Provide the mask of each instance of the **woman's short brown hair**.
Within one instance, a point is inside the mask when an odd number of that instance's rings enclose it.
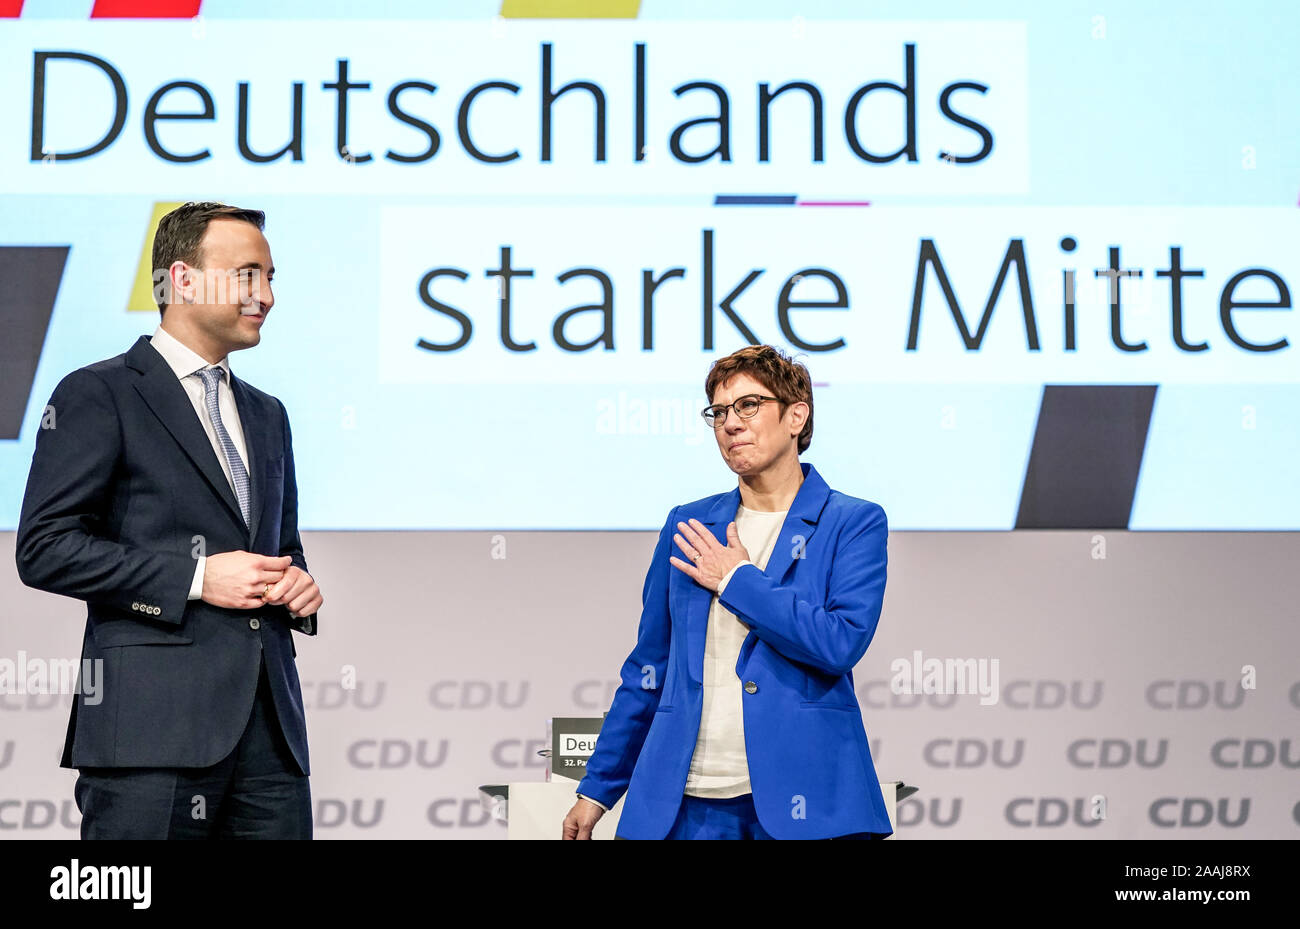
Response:
[[[811,377],[805,365],[793,359],[780,350],[768,345],[748,346],[714,362],[706,378],[705,391],[710,403],[718,388],[740,374],[748,375],[760,383],[782,403],[781,416],[790,404],[803,401],[809,408],[808,417],[798,438],[798,451],[801,455],[810,446],[813,429],[813,401]]]

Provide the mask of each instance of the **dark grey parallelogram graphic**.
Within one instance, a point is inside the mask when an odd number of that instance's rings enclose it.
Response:
[[[3,327],[3,336],[0,340],[0,441],[18,438],[70,247],[66,246],[0,246],[0,323]]]
[[[1157,389],[1157,385],[1045,385],[1029,462],[1026,472],[1015,529],[1125,529],[1128,525]]]

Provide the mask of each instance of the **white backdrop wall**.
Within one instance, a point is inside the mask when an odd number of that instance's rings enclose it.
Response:
[[[1300,626],[1299,535],[1283,533],[894,532],[885,606],[876,638],[854,674],[878,774],[920,787],[898,810],[898,838],[1159,837],[1295,838],[1300,835]],[[555,715],[599,715],[608,709],[620,665],[635,640],[641,586],[656,534],[635,532],[311,532],[303,534],[307,558],[326,598],[317,638],[296,637],[308,713],[317,837],[502,839],[506,829],[479,805],[478,785],[543,779],[546,720]],[[71,792],[76,773],[57,768],[70,696],[0,694],[0,838],[73,837],[80,821]],[[76,658],[85,621],[82,603],[22,587],[13,565],[14,533],[0,533],[0,657]],[[926,658],[998,659],[998,702],[982,706],[979,696],[891,693],[891,662],[919,652]],[[347,667],[355,668],[355,689],[342,686]],[[1096,797],[1104,798],[1104,818],[1095,818]]]

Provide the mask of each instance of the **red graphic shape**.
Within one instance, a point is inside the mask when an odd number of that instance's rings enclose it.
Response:
[[[202,0],[95,0],[91,14],[91,18],[192,18],[199,13]]]

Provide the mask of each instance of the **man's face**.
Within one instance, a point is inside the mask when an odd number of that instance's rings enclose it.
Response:
[[[744,420],[732,409],[728,410],[724,424],[715,429],[715,437],[724,460],[732,471],[739,475],[758,473],[769,467],[783,455],[796,448],[794,441],[806,421],[806,404],[791,404],[781,415],[781,405],[774,400],[762,403],[754,417]],[[711,400],[711,405],[725,405],[747,395],[772,396],[772,392],[750,376],[742,373],[736,375],[717,388]]]
[[[187,306],[181,311],[187,314],[193,326],[212,344],[227,352],[251,347],[260,343],[260,330],[274,302],[271,285],[274,268],[268,243],[264,235],[251,223],[234,219],[214,219],[208,223],[200,250],[200,268],[187,268],[186,279],[190,286],[185,290]]]

